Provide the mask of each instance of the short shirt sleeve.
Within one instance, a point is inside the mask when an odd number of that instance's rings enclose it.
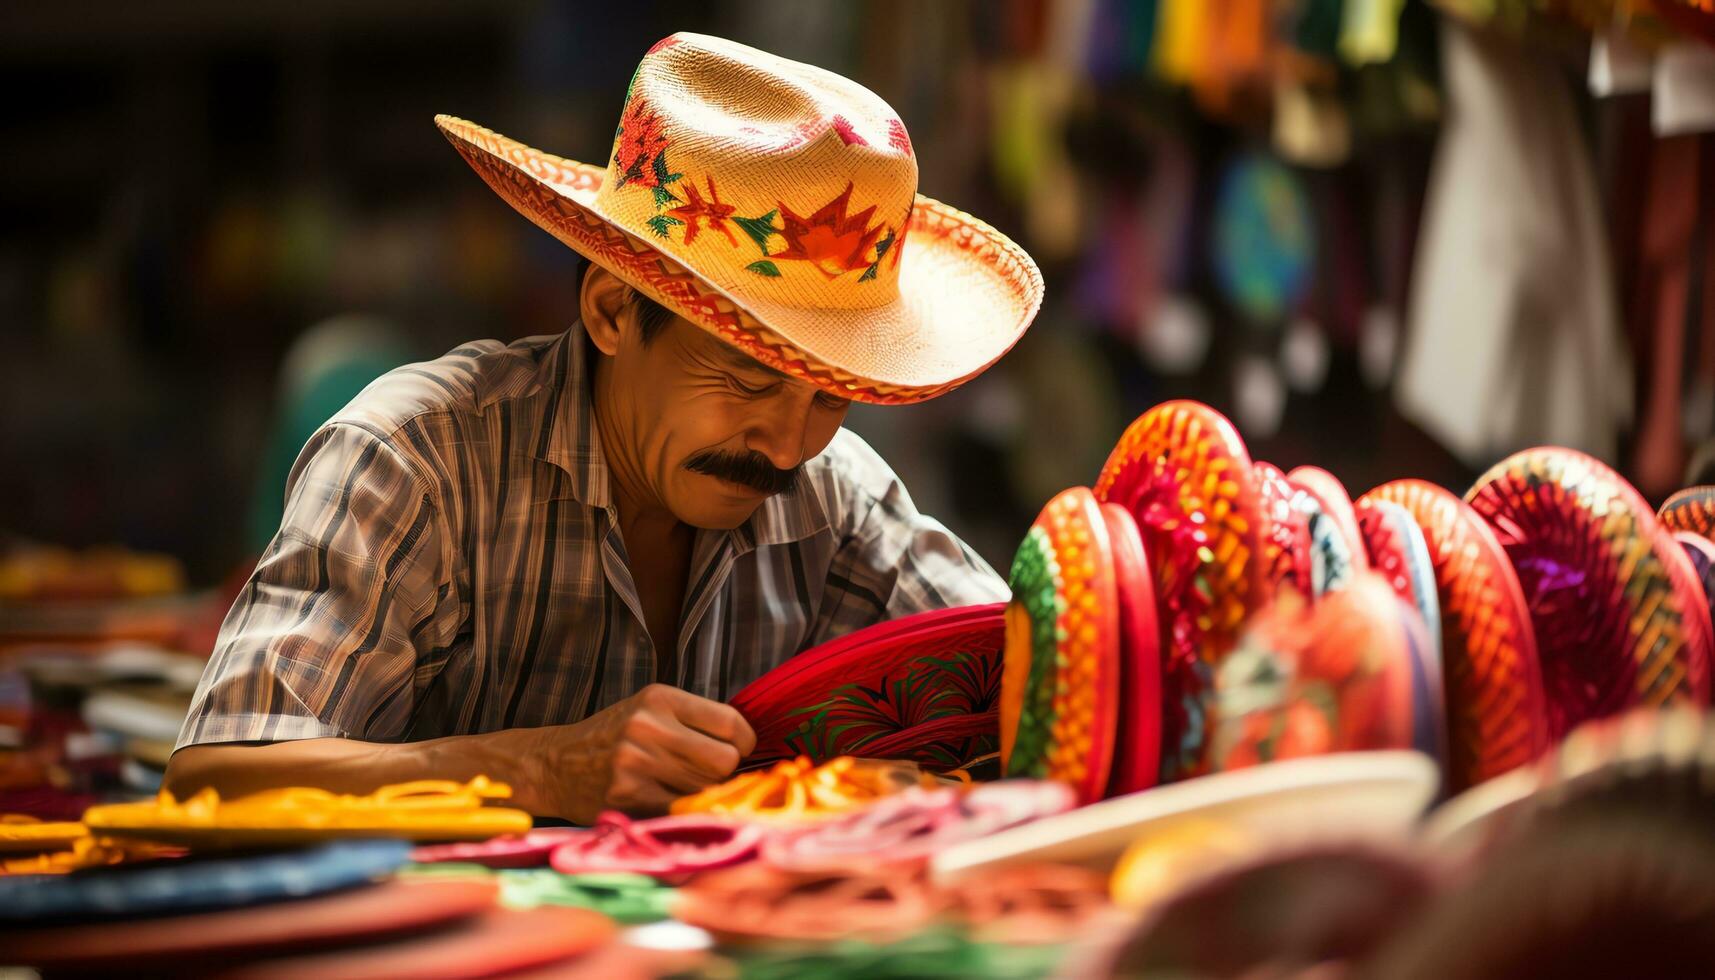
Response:
[[[225,620],[176,746],[242,741],[263,742],[322,737],[346,737],[385,742],[402,736],[410,719],[418,654],[446,641],[455,626],[440,601],[446,568],[443,524],[428,485],[390,443],[360,426],[336,422],[320,430],[306,446],[290,476],[282,524]]]

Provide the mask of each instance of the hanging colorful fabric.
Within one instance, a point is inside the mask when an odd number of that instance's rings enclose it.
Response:
[[[1168,781],[1197,773],[1203,764],[1206,739],[1202,710],[1214,669],[1236,640],[1237,631],[1250,611],[1267,599],[1262,583],[1261,538],[1268,527],[1248,452],[1231,423],[1212,408],[1192,401],[1173,401],[1151,408],[1128,427],[1104,466],[1094,492],[1098,499],[1127,508],[1139,527],[1153,576],[1162,640],[1162,781]]]
[[[1120,685],[1114,749],[1107,792],[1110,796],[1139,791],[1156,785],[1161,770],[1162,694],[1162,663],[1161,634],[1149,564],[1135,519],[1119,505],[1105,503],[1101,505],[1112,548],[1116,595],[1119,609],[1120,649]]]
[[[758,740],[745,764],[752,766],[805,756],[818,764],[843,755],[906,759],[939,769],[956,769],[997,749],[995,714],[1005,636],[1003,603],[926,612],[865,628],[801,653],[744,688],[730,702],[750,722]]]
[[[1546,446],[1514,454],[1485,472],[1465,495],[1468,502],[1490,524],[1511,561],[1528,602],[1541,668],[1551,738],[1557,741],[1582,722],[1611,715],[1634,705],[1658,706],[1708,701],[1711,643],[1715,640],[1700,582],[1681,548],[1662,530],[1641,495],[1605,464],[1574,450]]]
[[[1412,644],[1409,632],[1422,630],[1414,610],[1404,605],[1381,578],[1367,573],[1311,607],[1296,599],[1275,604],[1254,616],[1244,638],[1218,671],[1213,709],[1212,768],[1228,770],[1284,759],[1346,751],[1409,748],[1413,746]]]
[[[682,880],[696,873],[740,863],[754,857],[763,836],[761,827],[703,814],[686,814],[635,821],[616,811],[602,812],[593,828],[575,834],[554,849],[548,861],[555,870],[565,874],[622,872],[649,875],[670,882]]]
[[[1715,541],[1715,486],[1698,486],[1681,490],[1668,498],[1659,511],[1659,521],[1670,530],[1691,532]]]
[[[1422,531],[1402,506],[1388,501],[1371,501],[1357,517],[1372,569],[1388,583],[1400,600],[1415,609],[1425,630],[1421,637],[1413,630],[1412,688],[1413,692],[1414,748],[1444,762],[1446,758],[1446,711],[1441,653],[1441,614],[1434,567]]]
[[[1111,542],[1101,507],[1088,487],[1066,490],[1048,503],[1031,527],[1014,560],[1010,582],[1014,598],[1007,610],[1006,666],[1003,672],[1000,712],[1002,762],[1006,775],[1058,780],[1071,785],[1085,803],[1101,798],[1106,788],[1113,755],[1120,683],[1120,631]]]
[[[1423,532],[1435,570],[1441,615],[1442,661],[1445,673],[1449,748],[1449,782],[1456,791],[1533,761],[1550,744],[1540,667],[1528,608],[1512,567],[1493,531],[1470,506],[1446,490],[1420,480],[1398,480],[1369,491],[1356,503],[1359,514],[1374,501],[1389,501],[1402,505]]]
[[[1295,173],[1271,157],[1247,153],[1229,164],[1220,180],[1210,241],[1215,278],[1227,302],[1252,323],[1261,326],[1278,325],[1300,301],[1308,283],[1316,248],[1313,216],[1303,184]]]

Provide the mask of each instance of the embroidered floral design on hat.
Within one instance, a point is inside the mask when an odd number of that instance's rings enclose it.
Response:
[[[849,271],[870,269],[872,262],[868,254],[882,234],[883,226],[868,224],[877,208],[873,205],[854,215],[846,215],[854,184],[849,182],[842,193],[806,218],[796,214],[782,202],[778,207],[784,224],[779,232],[786,241],[785,250],[769,255],[773,259],[810,261],[827,279],[835,279]]]
[[[704,178],[709,195],[706,201],[698,191],[694,180],[686,183],[683,188],[687,198],[686,203],[667,211],[667,215],[685,221],[684,245],[694,244],[701,227],[700,222],[706,222],[708,228],[721,233],[732,246],[737,247],[738,243],[727,223],[733,216],[737,208],[720,201],[712,176]]]
[[[679,201],[665,186],[682,179],[683,174],[671,172],[664,157],[669,144],[662,132],[662,121],[642,97],[629,101],[620,123],[613,154],[618,175],[618,186],[636,185],[652,189],[658,207]],[[657,228],[657,234],[665,236],[665,227]]]

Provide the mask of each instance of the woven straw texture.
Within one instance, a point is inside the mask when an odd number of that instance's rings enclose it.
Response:
[[[1511,564],[1492,531],[1472,508],[1450,492],[1421,480],[1397,480],[1370,491],[1357,501],[1359,517],[1376,500],[1395,502],[1405,508],[1423,532],[1435,570],[1441,613],[1442,654],[1448,715],[1449,781],[1455,792],[1534,760],[1550,744],[1539,663],[1528,609]]]
[[[765,364],[847,398],[878,403],[914,402],[942,394],[980,373],[1014,345],[1038,311],[1044,287],[1030,256],[993,227],[916,193],[917,166],[904,125],[880,97],[837,75],[717,38],[679,33],[651,48],[633,77],[606,170],[547,154],[461,119],[440,115],[435,122],[478,174],[513,207],[568,245],[651,297]]]
[[[1203,767],[1207,733],[1203,718],[1205,696],[1220,660],[1232,647],[1247,613],[1266,599],[1261,546],[1270,529],[1248,453],[1232,424],[1211,407],[1190,401],[1172,401],[1151,408],[1128,427],[1105,464],[1094,490],[1098,499],[1128,508],[1139,526],[1152,570],[1161,617],[1163,706],[1162,781],[1169,781],[1197,773]]]
[[[1704,595],[1689,567],[1677,575],[1673,565],[1688,562],[1678,544],[1663,532],[1642,500],[1617,473],[1595,459],[1573,450],[1547,447],[1515,453],[1482,475],[1466,495],[1472,507],[1489,522],[1512,562],[1529,605],[1542,671],[1551,736],[1558,740],[1584,721],[1609,716],[1631,706],[1705,702],[1707,694],[1710,629]]]

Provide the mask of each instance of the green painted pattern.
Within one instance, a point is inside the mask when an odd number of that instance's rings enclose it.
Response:
[[[1023,605],[1031,623],[1031,666],[1007,775],[1045,778],[1054,720],[1054,695],[1057,676],[1061,668],[1059,619],[1065,603],[1060,593],[1061,573],[1049,536],[1041,527],[1031,527],[1015,556],[1009,580],[1014,599]]]

